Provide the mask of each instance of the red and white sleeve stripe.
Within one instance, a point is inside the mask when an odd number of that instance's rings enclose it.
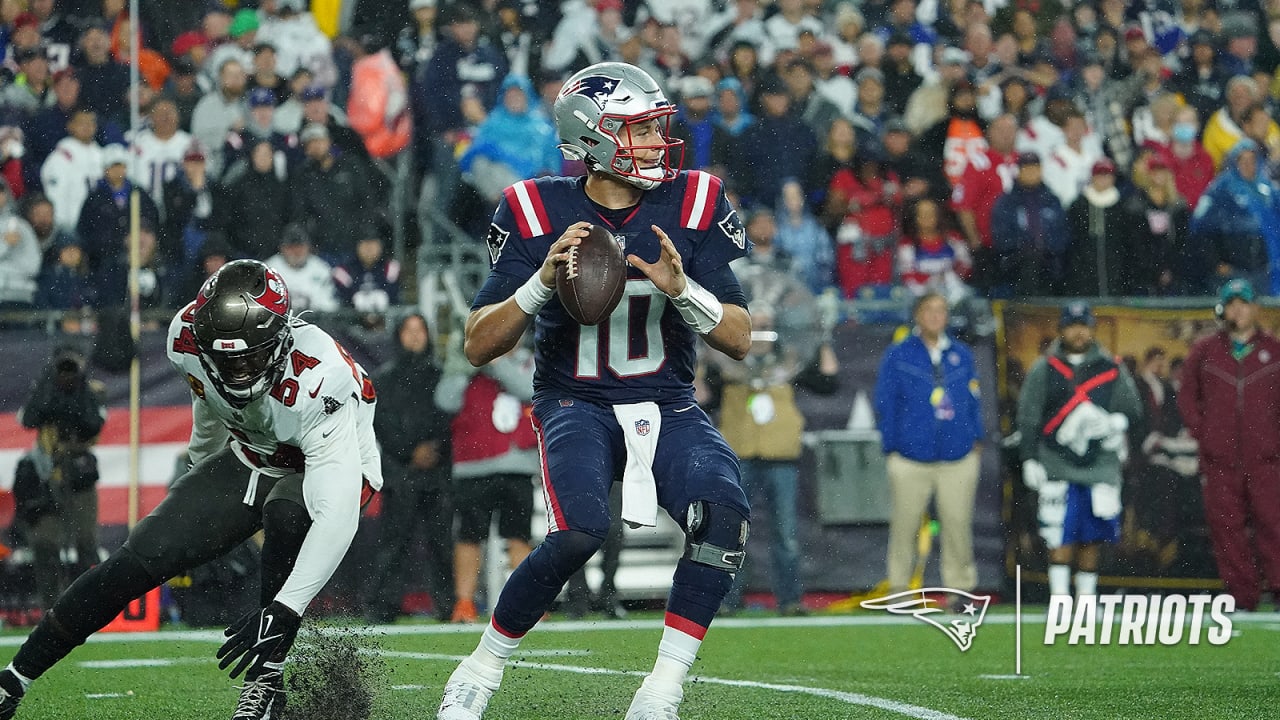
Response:
[[[705,230],[709,228],[723,181],[712,174],[700,171],[692,171],[688,173],[681,215],[681,226],[693,230]]]
[[[525,239],[544,235],[551,231],[551,225],[542,199],[534,180],[525,180],[508,187],[504,192],[505,198],[516,220],[519,231]]]

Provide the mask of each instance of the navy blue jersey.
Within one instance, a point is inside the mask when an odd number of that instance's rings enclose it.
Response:
[[[473,310],[506,300],[542,266],[550,247],[570,224],[581,221],[604,225],[620,240],[625,254],[634,254],[651,264],[661,256],[658,238],[651,228],[654,224],[669,235],[682,259],[685,273],[726,303],[746,306],[745,297],[727,263],[746,254],[746,238],[740,219],[726,198],[719,178],[705,172],[689,171],[645,193],[633,212],[617,227],[602,217],[585,193],[586,177],[525,180],[506,189],[497,209],[487,239],[493,265],[489,276],[473,302]],[[556,296],[546,304],[535,319],[536,371],[534,381],[535,397],[570,396],[606,405],[647,401],[670,402],[692,400],[696,335],[666,298],[638,269],[630,267],[624,297],[610,317],[598,326],[581,326],[569,316]]]

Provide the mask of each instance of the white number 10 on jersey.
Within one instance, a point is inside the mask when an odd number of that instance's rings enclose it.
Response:
[[[607,327],[607,339],[605,362],[614,375],[621,378],[650,374],[658,370],[665,361],[665,349],[659,323],[667,303],[667,295],[660,291],[647,279],[631,279],[626,282],[623,297],[606,322],[595,326],[580,326],[576,376],[582,378],[598,378],[601,336]],[[634,325],[641,324],[632,312],[633,299],[647,299],[642,325],[635,328],[635,332],[642,332],[644,337],[644,352],[636,356],[631,355],[631,337]]]

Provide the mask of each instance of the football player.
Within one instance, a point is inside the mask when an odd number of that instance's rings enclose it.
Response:
[[[743,292],[728,263],[746,253],[745,233],[717,178],[704,172],[679,172],[680,142],[669,139],[668,124],[675,109],[649,75],[632,65],[610,62],[591,66],[569,78],[552,108],[565,157],[586,162],[587,176],[544,178],[516,183],[505,191],[487,238],[494,267],[474,301],[466,326],[464,350],[472,365],[482,365],[510,350],[533,321],[536,353],[532,419],[542,459],[542,481],[549,521],[548,537],[509,577],[476,650],[449,677],[438,713],[439,720],[476,720],[501,682],[505,662],[554,601],[569,578],[598,550],[610,526],[609,489],[617,476],[623,476],[623,519],[634,526],[655,524],[659,505],[686,530],[687,542],[673,578],[657,661],[630,703],[627,720],[674,720],[683,696],[682,685],[707,630],[741,563],[750,515],[734,454],[694,400],[693,381],[697,338],[740,361],[749,349],[751,325]],[[607,226],[623,245],[630,266],[623,299],[604,324],[583,327],[570,318],[554,291],[556,269],[597,223]]]
[[[361,507],[382,485],[379,454],[373,431],[375,392],[363,369],[325,332],[292,316],[287,288],[276,271],[253,259],[226,264],[207,280],[196,298],[172,319],[167,341],[168,358],[191,386],[193,409],[188,471],[175,481],[166,498],[134,528],[120,550],[76,580],[55,602],[0,676],[0,719],[12,718],[30,684],[118,614],[133,600],[170,578],[216,558],[263,529],[261,604],[230,627],[217,656],[233,677],[246,674],[234,719],[249,720],[278,717],[284,704],[283,665],[307,606],[338,567],[356,531]]]

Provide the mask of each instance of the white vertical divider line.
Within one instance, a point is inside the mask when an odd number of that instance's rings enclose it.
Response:
[[[1022,599],[1021,568],[1020,564],[1015,567],[1015,675],[1022,676]]]

